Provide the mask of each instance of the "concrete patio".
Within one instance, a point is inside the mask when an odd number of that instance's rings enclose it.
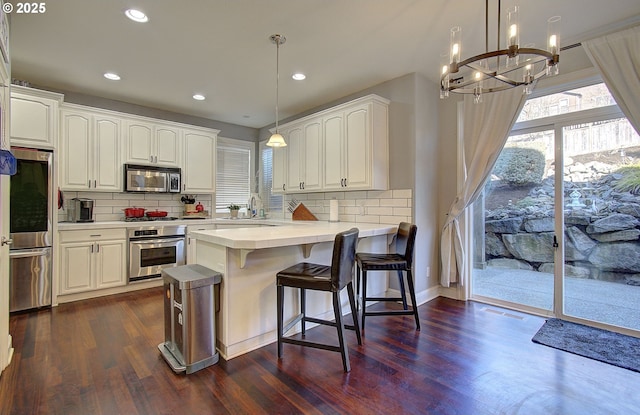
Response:
[[[565,314],[578,317],[636,330],[640,330],[640,286],[635,286],[619,283],[567,277],[565,281]],[[526,305],[551,311],[553,303],[553,274],[534,271],[489,267],[485,269],[473,269],[473,294]]]

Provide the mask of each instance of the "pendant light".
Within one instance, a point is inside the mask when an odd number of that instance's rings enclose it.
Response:
[[[279,133],[278,122],[278,109],[279,93],[278,89],[279,83],[279,49],[280,45],[286,43],[286,38],[279,34],[275,34],[270,36],[271,42],[276,44],[276,50],[277,48],[276,57],[276,104],[275,108],[276,110],[275,133],[271,135],[266,145],[272,147],[283,147],[287,146],[283,136]]]

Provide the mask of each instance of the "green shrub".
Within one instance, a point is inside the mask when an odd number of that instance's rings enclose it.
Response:
[[[636,195],[640,194],[640,164],[636,164],[638,165],[627,166],[620,168],[615,172],[623,176],[613,186],[616,191],[623,192],[629,192]]]
[[[535,185],[541,183],[543,178],[545,165],[545,158],[543,153],[538,150],[529,148],[504,148],[499,157],[493,170],[493,174],[508,184],[515,186]]]

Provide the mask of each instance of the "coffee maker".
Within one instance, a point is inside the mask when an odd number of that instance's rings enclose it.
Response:
[[[67,208],[67,220],[70,222],[93,222],[93,211],[94,201],[90,199],[82,198],[72,198]]]

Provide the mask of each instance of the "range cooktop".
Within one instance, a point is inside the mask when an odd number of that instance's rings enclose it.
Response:
[[[145,216],[141,217],[125,217],[124,220],[126,222],[138,222],[159,221],[169,221],[176,220],[179,218],[175,217],[167,217],[169,216],[161,217],[152,217]]]

